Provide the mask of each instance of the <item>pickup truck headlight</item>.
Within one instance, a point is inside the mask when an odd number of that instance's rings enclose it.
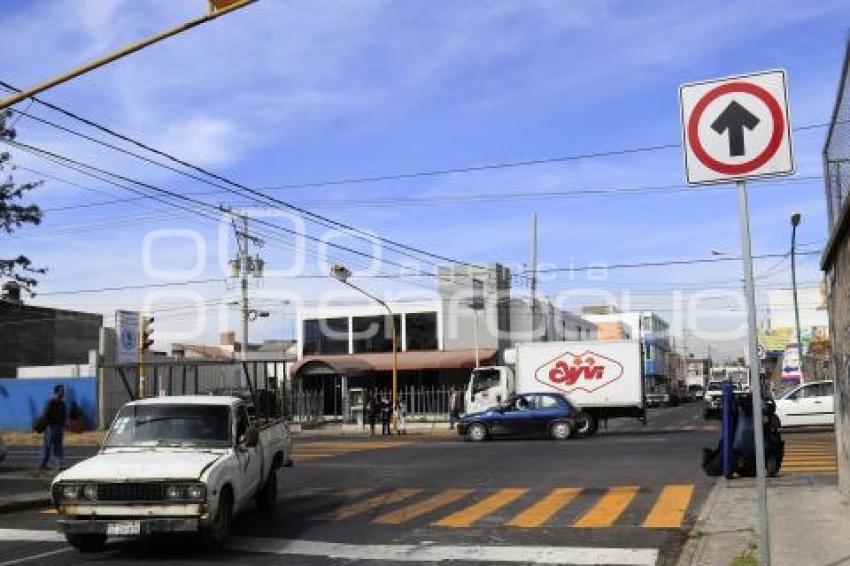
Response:
[[[62,499],[67,500],[75,500],[79,499],[81,492],[81,486],[76,484],[67,484],[62,486],[60,492]]]
[[[98,490],[97,485],[93,484],[86,484],[83,488],[83,495],[87,500],[96,501],[98,494]]]
[[[170,484],[165,487],[164,495],[167,500],[176,501],[203,501],[206,496],[206,487],[202,484]]]

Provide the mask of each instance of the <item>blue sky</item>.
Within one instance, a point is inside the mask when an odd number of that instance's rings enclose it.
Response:
[[[271,187],[676,143],[680,139],[677,88],[683,82],[771,68],[788,70],[793,125],[825,123],[831,114],[847,32],[847,1],[773,2],[377,1],[298,2],[262,0],[255,5],[49,91],[43,97],[253,187]],[[501,261],[517,267],[529,261],[530,215],[540,215],[540,261],[560,267],[598,262],[623,263],[709,256],[712,249],[739,254],[736,200],[732,187],[581,198],[552,197],[448,203],[442,197],[684,185],[681,149],[404,180],[267,190],[275,196],[375,233],[465,261]],[[125,196],[126,192],[25,154],[16,154],[16,163],[87,187],[51,180],[33,197],[48,211],[43,226],[25,230],[3,243],[51,268],[36,303],[109,313],[116,308],[141,308],[145,292],[49,296],[50,291],[155,282],[144,270],[143,241],[155,229],[196,229],[207,246],[198,278],[221,275],[216,226],[150,202],[51,212],[52,208]],[[207,2],[92,0],[74,3],[39,1],[13,3],[0,17],[5,25],[3,80],[24,87],[133,40],[203,12]],[[820,249],[827,234],[822,180],[752,183],[751,204],[754,253],[785,253],[790,235],[788,216],[796,210],[804,215],[798,238],[810,250]],[[741,265],[730,262],[710,265],[610,271],[603,289],[643,291],[634,306],[670,309],[669,288],[736,287]],[[23,118],[17,124],[20,139],[178,192],[195,192],[211,188],[80,141]],[[820,176],[824,128],[799,131],[794,138],[798,177]],[[197,263],[188,239],[175,238],[153,245],[152,260],[160,269],[187,270]],[[264,292],[294,291],[310,300],[332,283],[275,277],[265,280]],[[789,284],[787,260],[757,262],[761,291]],[[257,337],[281,336],[292,330],[279,299],[265,302],[279,314],[257,325]],[[262,251],[272,268],[287,266],[293,253],[279,242],[270,240]],[[161,330],[186,330],[197,322],[189,311],[161,317]],[[541,283],[547,294],[588,286],[587,280],[562,278]],[[388,296],[426,290],[372,280],[367,285]],[[219,282],[191,288],[212,302],[232,292]],[[201,323],[203,339],[234,323],[231,315]],[[801,258],[801,282],[818,280],[817,257]],[[31,112],[76,128],[72,122],[35,105]],[[165,296],[156,308],[178,307],[185,297]],[[428,205],[400,204],[397,199],[430,198]],[[239,204],[235,199],[213,194],[207,202]],[[319,264],[307,261],[304,273],[320,273]],[[356,266],[358,261],[341,253],[338,258]],[[341,238],[338,243],[359,246],[358,240]],[[39,175],[19,170],[20,180]]]

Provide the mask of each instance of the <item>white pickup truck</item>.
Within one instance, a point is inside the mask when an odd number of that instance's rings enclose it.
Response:
[[[95,552],[103,548],[108,537],[143,535],[170,532],[197,532],[208,547],[220,546],[227,537],[234,515],[247,509],[254,503],[265,512],[277,506],[278,469],[292,464],[292,446],[288,426],[281,420],[258,421],[249,410],[249,404],[234,396],[173,396],[131,401],[119,411],[98,454],[60,473],[52,483],[52,497],[59,516],[57,527],[74,547],[83,552]]]

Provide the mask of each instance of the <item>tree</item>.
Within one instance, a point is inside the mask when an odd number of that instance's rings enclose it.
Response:
[[[22,203],[28,193],[42,185],[43,181],[16,184],[10,171],[15,169],[9,152],[3,150],[0,154],[0,229],[9,235],[28,224],[39,225],[42,219],[42,211],[37,205]],[[10,279],[18,282],[30,295],[34,295],[33,289],[38,283],[36,276],[46,273],[46,269],[33,267],[31,260],[22,254],[16,257],[0,257],[0,279]],[[16,132],[8,120],[11,115],[11,111],[0,112],[0,140],[15,140]]]

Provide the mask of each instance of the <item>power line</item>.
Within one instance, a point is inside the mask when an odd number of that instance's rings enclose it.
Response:
[[[740,261],[741,257],[720,257],[657,261],[658,262],[642,262],[622,264],[605,264],[582,266],[577,266],[565,268],[549,268],[537,269],[541,273],[554,273],[576,271],[598,271],[614,269],[642,268],[651,267],[660,267],[734,261]],[[787,254],[774,253],[769,254],[753,255],[753,259],[759,259],[783,257]],[[820,255],[820,251],[809,251],[807,252],[798,252],[797,255]]]
[[[325,226],[340,228],[357,234],[366,241],[370,243],[376,239],[395,249],[395,254],[408,255],[398,249],[407,250],[414,253],[435,258],[446,262],[460,264],[479,269],[487,269],[486,266],[475,265],[370,233],[355,227],[312,212],[237,182],[148,145],[140,141],[51,103],[46,102],[37,97],[32,97],[36,102],[119,139],[192,170],[237,188],[254,196],[262,198],[307,217],[307,219]],[[244,197],[245,195],[233,189],[167,165],[122,148],[60,125],[45,121],[43,122],[93,142],[168,169]],[[0,85],[21,92],[17,88],[0,80]],[[409,256],[414,259],[422,259]]]

